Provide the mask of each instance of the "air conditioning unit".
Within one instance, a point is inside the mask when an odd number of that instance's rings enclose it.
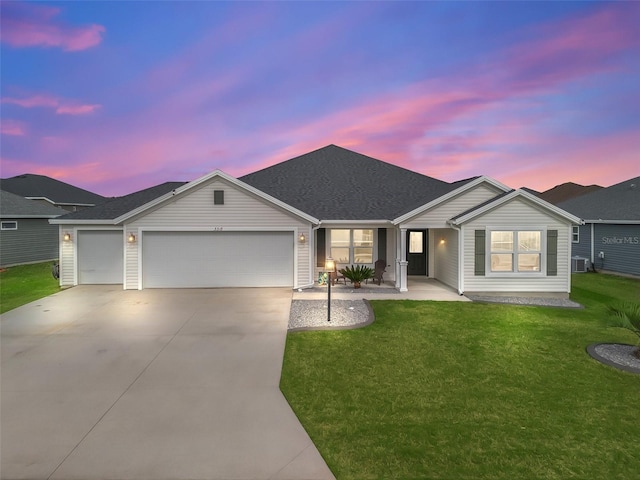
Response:
[[[572,272],[574,273],[578,273],[587,272],[589,267],[589,261],[587,258],[575,256],[573,257],[572,258]]]

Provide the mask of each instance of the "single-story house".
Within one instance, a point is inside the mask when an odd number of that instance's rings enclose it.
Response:
[[[56,206],[68,211],[76,211],[85,208],[92,207],[105,201],[107,199],[100,195],[47,176],[32,174],[23,174],[13,177],[4,179],[0,179],[0,189],[44,204]]]
[[[236,179],[218,170],[188,183],[167,183],[50,221],[60,226],[60,285],[91,283],[121,283],[124,289],[181,287],[270,286],[301,288],[312,287],[329,256],[341,266],[355,264],[372,266],[379,258],[388,262],[384,280],[392,282],[399,291],[408,291],[408,276],[432,277],[462,293],[475,292],[570,292],[571,230],[581,219],[524,191],[512,189],[486,176],[448,183],[333,145],[320,149]]]
[[[572,241],[573,271],[583,271],[593,269],[640,276],[640,177],[635,177],[603,189],[588,193],[558,204],[559,207],[583,219],[585,223],[573,226]]]
[[[5,267],[14,265],[54,260],[58,258],[59,248],[59,227],[49,224],[49,219],[56,218],[68,212],[52,205],[39,203],[5,191],[0,190],[0,266]]]

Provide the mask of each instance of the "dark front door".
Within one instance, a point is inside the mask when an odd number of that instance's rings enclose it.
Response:
[[[408,275],[427,275],[427,230],[407,230],[407,247]]]

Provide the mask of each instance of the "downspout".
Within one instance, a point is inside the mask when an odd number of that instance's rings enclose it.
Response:
[[[595,271],[595,257],[594,259],[595,251],[594,224],[593,221],[590,225],[591,235],[591,251],[590,260],[592,269]]]
[[[458,291],[459,295],[463,295],[464,293],[464,244],[463,246],[464,241],[462,233],[462,228],[457,226],[452,223],[448,223],[452,228],[458,232]]]

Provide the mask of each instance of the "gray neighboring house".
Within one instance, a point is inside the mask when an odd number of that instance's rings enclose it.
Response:
[[[58,226],[48,224],[50,219],[59,217],[69,212],[60,208],[30,200],[6,191],[0,191],[0,266],[5,267],[20,264],[33,263],[58,259],[59,249]]]
[[[68,211],[75,211],[94,206],[104,202],[107,198],[86,190],[46,176],[34,174],[23,174],[13,177],[4,179],[0,179],[0,189],[44,204],[53,205]]]
[[[558,204],[557,206],[583,219],[583,225],[573,227],[572,240],[573,271],[593,269],[640,276],[640,177],[635,177],[603,189],[574,198]]]
[[[448,183],[333,145],[328,146],[236,179],[218,170],[187,183],[167,183],[51,220],[60,227],[60,285],[121,284],[124,289],[216,287],[275,287],[308,288],[314,285],[329,256],[341,267],[353,264],[372,266],[379,259],[387,263],[385,281],[392,282],[399,291],[408,291],[408,277],[435,279],[461,293],[480,292],[550,292],[568,295],[571,285],[570,264],[572,227],[581,219],[522,190],[516,190],[485,176]]]

